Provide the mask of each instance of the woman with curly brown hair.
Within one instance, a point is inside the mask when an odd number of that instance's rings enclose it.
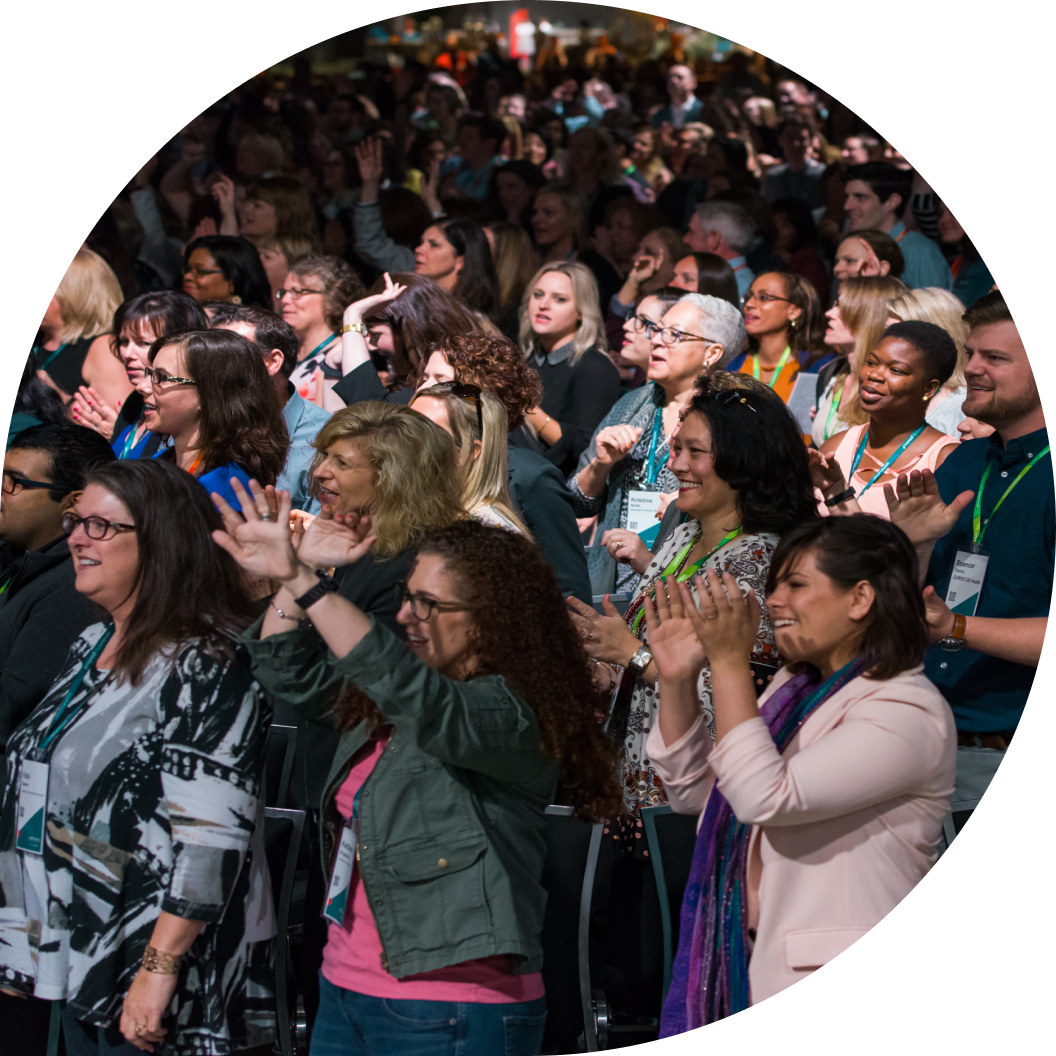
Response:
[[[466,1055],[539,1051],[545,1020],[541,936],[546,896],[542,885],[544,809],[558,790],[585,817],[605,817],[618,806],[613,750],[600,725],[605,706],[552,574],[533,545],[519,535],[466,520],[425,538],[406,582],[397,586],[409,646],[330,588],[322,568],[356,562],[375,544],[370,517],[325,514],[311,524],[295,552],[285,527],[290,500],[253,486],[245,523],[229,510],[215,540],[245,568],[283,583],[265,617],[244,635],[258,680],[317,721],[330,721],[344,732],[323,796],[323,860],[331,875],[326,912],[330,924],[312,1045],[314,1056],[390,1051],[449,1052],[455,1038]],[[313,625],[288,630],[290,618]]]

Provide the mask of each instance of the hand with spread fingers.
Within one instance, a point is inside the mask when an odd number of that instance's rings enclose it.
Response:
[[[697,604],[686,608],[686,614],[692,623],[712,668],[725,661],[747,664],[759,630],[761,615],[761,605],[753,589],[743,594],[735,577],[730,572],[723,572],[721,576],[709,568],[705,573],[697,575]]]
[[[698,676],[706,661],[706,656],[690,613],[699,617],[689,588],[671,577],[661,580],[653,600],[646,598],[643,607],[644,617],[648,631],[649,648],[657,664],[660,679],[666,684],[673,681],[692,684],[695,689]]]
[[[566,599],[573,621],[583,640],[586,652],[592,659],[625,667],[641,644],[631,632],[613,604],[609,595],[605,595],[603,602],[604,615],[597,613],[593,607],[572,596]]]
[[[212,532],[214,541],[232,556],[243,569],[253,575],[279,581],[294,579],[304,568],[292,543],[290,527],[290,496],[288,491],[277,491],[270,485],[263,489],[256,480],[251,480],[249,493],[236,478],[231,483],[242,508],[241,516],[216,492],[211,496],[223,519],[224,529]]]
[[[883,485],[885,497],[891,517],[891,522],[903,530],[914,545],[933,542],[949,533],[955,525],[961,513],[974,497],[974,491],[965,491],[956,496],[948,506],[942,499],[934,473],[929,468],[899,475],[896,480]]]
[[[112,439],[118,413],[93,387],[81,385],[73,396],[70,408],[70,414],[75,423],[91,427],[106,439]]]
[[[372,526],[371,518],[368,514],[346,513],[335,513],[324,507],[306,529],[297,549],[297,556],[302,564],[314,570],[342,567],[356,562],[366,555],[376,541],[377,536],[371,532]]]

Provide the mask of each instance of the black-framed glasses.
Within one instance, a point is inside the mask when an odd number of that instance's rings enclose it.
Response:
[[[199,280],[207,276],[212,275],[223,274],[222,269],[209,269],[187,266],[185,270],[184,274],[193,274],[195,278]]]
[[[767,304],[773,302],[778,302],[793,303],[789,298],[779,297],[764,291],[756,294],[750,291],[743,297],[743,303],[746,304],[753,300],[760,304]]]
[[[104,541],[112,538],[120,532],[135,532],[135,526],[116,522],[111,522],[99,516],[90,516],[82,518],[71,512],[67,512],[63,516],[61,521],[63,530],[67,535],[72,535],[78,526],[83,526],[85,533],[89,539]]]
[[[647,337],[651,340],[656,333],[661,330],[661,325],[639,314],[636,313],[631,316],[633,328],[639,332],[645,332]]]
[[[44,489],[65,492],[76,490],[73,486],[65,485],[61,482],[47,482],[37,481],[22,477],[10,470],[2,470],[2,490],[4,494],[15,495],[24,489]]]
[[[692,334],[673,327],[656,327],[661,343],[666,346],[670,346],[686,340],[695,340],[704,341],[711,344],[715,344],[720,342],[715,342],[705,336]]]
[[[197,385],[194,380],[171,375],[164,371],[154,368],[144,368],[144,374],[154,386],[168,383],[186,385]]]
[[[288,295],[298,298],[310,295],[323,295],[325,291],[312,289],[298,288],[293,288],[285,289],[281,288],[275,291],[275,296],[277,300],[281,300]]]
[[[455,383],[451,384],[451,393],[456,397],[465,400],[472,400],[475,405],[479,433],[482,441],[483,439],[482,406],[481,389],[477,385]]]
[[[416,619],[423,621],[430,619],[435,611],[445,612],[468,611],[469,607],[458,603],[440,601],[427,596],[410,592],[406,581],[398,581],[393,584],[400,608],[405,603],[409,603],[413,614]]]

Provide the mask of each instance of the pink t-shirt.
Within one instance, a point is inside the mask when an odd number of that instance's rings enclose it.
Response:
[[[541,973],[513,974],[506,955],[497,955],[398,979],[381,966],[382,946],[357,867],[351,879],[352,890],[342,927],[330,922],[327,943],[324,950],[322,972],[329,982],[340,988],[379,998],[477,1003],[511,1003],[532,1001],[545,996]],[[343,819],[351,818],[355,795],[366,780],[387,744],[387,738],[369,742],[363,755],[355,764],[337,794],[336,805]]]

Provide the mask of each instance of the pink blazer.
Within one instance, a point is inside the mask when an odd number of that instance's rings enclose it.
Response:
[[[855,678],[814,711],[780,756],[761,717],[739,725],[716,746],[702,718],[675,744],[665,746],[658,723],[652,728],[645,748],[664,783],[669,803],[677,813],[701,813],[716,779],[739,820],[753,826],[749,852],[749,926],[757,931],[748,969],[753,1004],[788,987],[843,951],[891,910],[925,874],[936,859],[936,845],[954,787],[956,736],[953,715],[944,699],[919,667],[884,682]],[[762,702],[790,676],[782,669],[761,698]]]

